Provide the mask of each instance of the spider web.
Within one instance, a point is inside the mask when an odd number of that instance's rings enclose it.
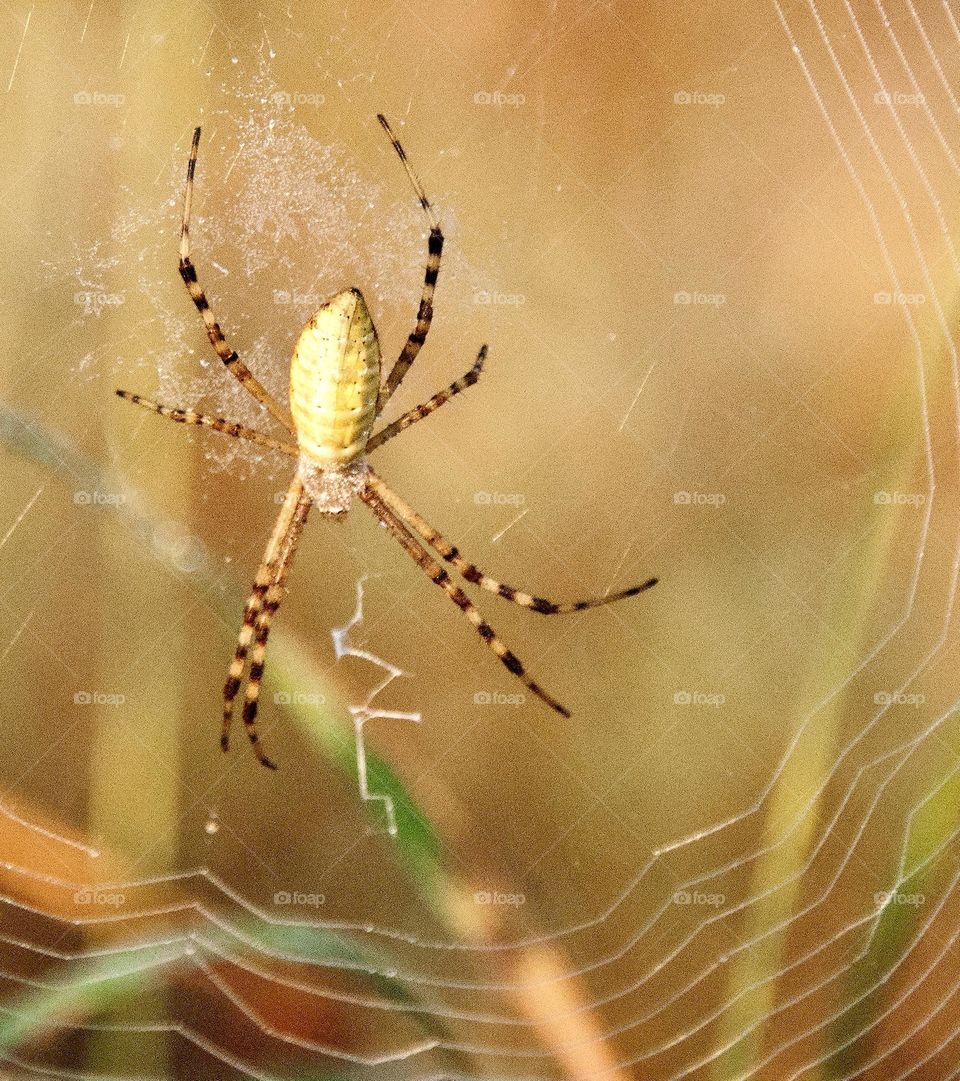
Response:
[[[93,4],[59,29],[28,8],[10,9],[9,94],[35,92],[37,72],[57,56],[61,92],[135,97],[134,68],[190,64],[190,100],[206,100],[194,245],[202,280],[230,339],[277,393],[294,335],[320,299],[352,280],[364,284],[389,357],[409,330],[423,256],[423,225],[388,152],[360,123],[379,108],[396,115],[449,235],[435,331],[404,392],[417,402],[468,366],[476,343],[489,338],[504,367],[401,441],[384,471],[490,571],[567,596],[661,574],[650,597],[557,625],[483,604],[539,674],[577,700],[565,726],[508,686],[377,529],[354,520],[312,530],[276,635],[275,690],[264,723],[283,767],[276,779],[209,746],[224,662],[269,519],[250,507],[282,486],[286,468],[244,447],[129,417],[102,442],[91,419],[113,387],[159,377],[158,398],[262,424],[259,413],[210,360],[173,268],[187,115],[151,186],[122,189],[107,223],[73,220],[44,248],[9,224],[18,246],[37,253],[8,291],[39,308],[49,292],[74,294],[11,375],[2,431],[11,455],[10,505],[0,521],[5,627],[0,653],[11,745],[25,744],[1,795],[0,1056],[13,1077],[806,1078],[960,1077],[955,630],[960,383],[955,326],[960,26],[954,6],[770,0],[727,27],[704,6],[643,18],[615,5],[552,6],[534,26],[518,21],[495,77],[481,62],[490,45],[429,7],[397,7],[377,16],[289,9],[241,23],[197,7],[185,22],[139,12],[118,32]],[[93,800],[69,764],[98,767],[83,751],[92,730],[153,761],[174,807],[132,843],[148,853],[165,824],[179,840],[161,869],[87,826]],[[167,147],[149,108],[90,100],[69,113],[95,167],[116,139]],[[176,772],[145,729],[154,703],[171,703],[192,730],[150,729],[191,743]],[[73,638],[78,610],[125,654],[92,670]],[[181,683],[153,676],[156,642],[183,639]],[[451,118],[420,125],[426,93],[448,101]],[[76,551],[104,564],[116,608]],[[8,212],[24,194],[23,168],[1,197]],[[185,487],[176,476],[191,440],[199,456]],[[59,361],[58,395],[34,393]],[[120,807],[146,798],[116,777]],[[112,634],[149,597],[150,617]]]

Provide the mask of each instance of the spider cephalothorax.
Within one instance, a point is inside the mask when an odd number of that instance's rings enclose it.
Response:
[[[483,573],[383,482],[367,462],[367,454],[477,382],[487,353],[483,345],[472,368],[448,387],[375,432],[373,427],[425,343],[433,315],[433,299],[444,239],[432,206],[384,116],[377,115],[403,165],[429,223],[428,256],[416,325],[386,378],[382,379],[379,341],[367,306],[358,288],[339,292],[319,309],[300,334],[290,365],[290,413],[270,395],[228,345],[201,288],[190,255],[189,225],[200,128],[195,130],[188,163],[180,246],[180,273],[202,318],[212,345],[227,369],[297,442],[284,442],[231,421],[185,409],[163,406],[121,389],[117,395],[178,422],[205,426],[296,458],[298,465],[253,584],[225,687],[221,745],[228,749],[234,703],[249,663],[242,715],[247,734],[262,764],[274,767],[260,746],[255,726],[270,624],[285,590],[286,576],[311,507],[330,515],[344,515],[356,497],[365,503],[428,577],[449,596],[508,670],[550,707],[567,717],[570,712],[528,675],[519,659],[507,648],[470,599],[423,545],[427,545],[466,581],[543,615],[584,610],[640,593],[657,583],[655,578],[620,592],[577,602],[558,603],[514,589]]]

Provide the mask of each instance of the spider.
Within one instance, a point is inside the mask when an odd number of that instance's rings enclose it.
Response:
[[[381,379],[381,356],[377,333],[362,293],[356,287],[339,292],[321,306],[305,326],[295,346],[290,368],[290,411],[271,396],[227,342],[202,289],[190,252],[190,217],[201,127],[195,129],[188,161],[179,249],[179,272],[203,320],[211,344],[227,369],[297,442],[285,442],[223,418],[163,405],[124,390],[115,391],[120,397],[178,423],[203,426],[295,458],[298,463],[245,606],[242,625],[224,689],[221,747],[228,751],[235,702],[247,671],[242,720],[249,740],[262,766],[277,768],[263,750],[255,725],[270,626],[286,590],[286,579],[311,507],[328,516],[344,516],[356,496],[371,510],[411,558],[466,616],[483,642],[534,695],[566,718],[570,712],[528,675],[522,662],[502,641],[471,600],[429,552],[429,547],[465,580],[533,612],[547,615],[585,610],[639,594],[655,585],[657,579],[602,597],[561,604],[523,592],[493,579],[466,558],[384,482],[368,463],[367,455],[477,382],[487,355],[487,345],[482,346],[470,370],[426,401],[374,432],[373,428],[424,345],[430,326],[444,240],[437,216],[387,119],[376,115],[401,162],[429,225],[428,256],[416,323],[390,373]]]

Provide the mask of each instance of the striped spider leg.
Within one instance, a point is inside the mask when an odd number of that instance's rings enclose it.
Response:
[[[518,678],[529,690],[551,708],[565,717],[570,717],[570,711],[559,702],[527,674],[523,664],[503,642],[464,591],[452,581],[447,573],[431,556],[384,501],[374,486],[368,483],[358,494],[408,554],[434,584],[440,587],[473,625],[480,637],[514,676]]]
[[[427,218],[430,228],[428,239],[428,257],[416,324],[393,367],[379,390],[376,405],[376,416],[380,415],[416,358],[426,340],[433,318],[433,300],[439,273],[444,240],[438,219],[418,177],[410,165],[403,148],[383,114],[377,114],[377,119],[389,137],[394,148],[401,161],[420,204]]]
[[[653,587],[659,581],[653,576],[639,585],[599,597],[570,602],[556,602],[524,592],[491,577],[461,555],[458,549],[396,493],[390,489],[371,468],[368,473],[367,484],[395,515],[416,533],[447,562],[453,566],[463,579],[531,611],[546,615],[570,613],[601,606],[634,596]]]
[[[255,688],[252,705],[244,704],[244,720],[256,714],[256,702],[270,622],[282,596],[284,580],[310,505],[309,500],[302,502],[302,486],[295,497],[291,488],[279,517],[244,612],[244,620],[230,672],[224,688],[224,718],[221,742],[225,750],[228,745],[233,701],[243,674],[251,638],[255,640],[250,682]],[[191,256],[190,225],[195,174],[201,130],[199,126],[194,130],[187,166],[179,249],[179,273],[203,321],[211,344],[226,368],[252,397],[265,407],[279,424],[295,436],[296,430],[289,412],[270,394],[228,344],[201,285]],[[203,426],[296,457],[299,452],[297,445],[279,441],[235,422],[185,409],[168,407],[119,389],[118,396],[178,423]],[[247,725],[247,733],[261,762],[269,767],[273,765],[260,748],[253,722]]]
[[[264,670],[267,642],[273,618],[286,591],[286,578],[313,501],[305,494],[303,482],[296,476],[289,488],[245,607],[243,622],[223,693],[223,714],[221,746],[224,751],[228,750],[234,702],[241,685],[249,654],[249,671],[242,712],[242,718],[248,738],[261,764],[274,770],[276,766],[263,751],[256,728],[257,708]]]
[[[285,592],[285,581],[312,503],[305,494],[302,481],[296,475],[287,492],[245,606],[241,628],[223,693],[223,716],[221,744],[224,751],[228,750],[235,700],[242,684],[249,658],[249,676],[244,697],[242,716],[247,735],[260,762],[268,768],[277,768],[263,751],[256,729],[257,706],[263,674],[267,641],[272,621]],[[300,452],[295,445],[280,442],[235,422],[185,409],[167,407],[126,391],[117,390],[118,396],[152,412],[181,424],[207,427],[226,435],[272,449],[296,459]]]
[[[299,453],[296,445],[282,442],[235,422],[219,417],[199,413],[191,409],[173,408],[160,404],[128,391],[118,389],[115,393],[121,398],[176,422],[187,425],[197,425],[211,428],[224,434],[260,445],[294,457]]]
[[[243,620],[237,644],[223,693],[224,700],[221,744],[224,750],[228,749],[234,702],[242,682],[250,655],[250,670],[243,708],[243,719],[247,734],[260,762],[271,769],[276,767],[262,750],[255,726],[258,699],[270,626],[285,591],[285,580],[311,505],[299,477],[295,477],[286,495],[244,609]],[[168,407],[123,390],[116,390],[118,396],[152,412],[181,424],[207,427],[226,435],[272,449],[291,457],[297,458],[300,452],[295,445],[280,442],[235,422],[185,409]]]
[[[408,427],[430,415],[453,397],[469,387],[475,385],[479,379],[488,351],[484,344],[480,349],[474,365],[461,377],[423,403],[413,408],[397,419],[370,436],[366,446],[367,454],[382,445]]]
[[[253,397],[263,405],[279,423],[291,433],[296,432],[290,415],[259,382],[227,342],[199,283],[197,273],[190,254],[190,221],[194,180],[201,130],[198,125],[194,133],[188,161],[180,239],[179,271],[189,294],[201,315],[209,338],[214,349],[227,369]]]
[[[450,580],[449,576],[410,531],[415,532],[467,581],[531,611],[546,615],[575,612],[608,604],[643,592],[657,584],[657,578],[650,578],[640,585],[600,597],[570,602],[556,602],[518,590],[491,577],[461,556],[457,547],[451,544],[405,501],[388,487],[373,470],[369,468],[365,488],[359,494],[388,530],[433,582],[442,588],[473,625],[482,639],[508,669],[538,697],[562,716],[570,717],[569,711],[527,674],[523,664],[506,646],[466,594]]]

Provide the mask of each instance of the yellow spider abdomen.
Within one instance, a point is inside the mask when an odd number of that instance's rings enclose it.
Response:
[[[290,403],[301,452],[311,465],[323,469],[335,469],[346,465],[362,455],[372,430],[380,384],[380,350],[376,330],[360,290],[350,289],[338,293],[322,306],[306,325],[297,342],[291,362]]]

